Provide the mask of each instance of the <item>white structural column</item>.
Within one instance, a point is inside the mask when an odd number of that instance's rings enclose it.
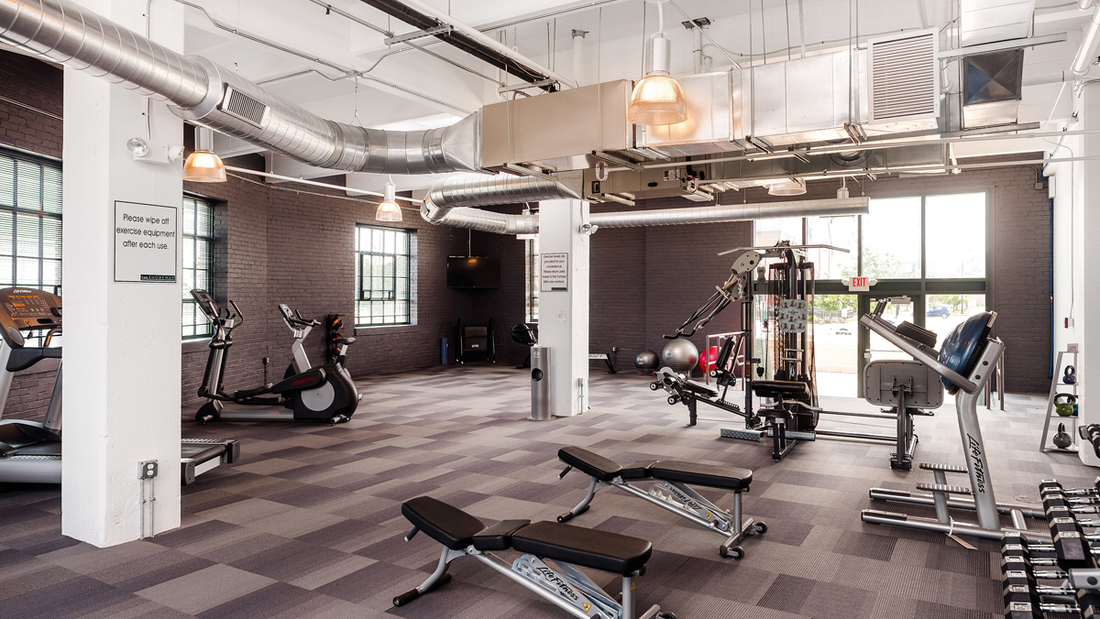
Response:
[[[579,229],[588,220],[589,204],[580,200],[541,201],[539,209],[540,294],[539,301],[539,344],[550,348],[550,374],[551,411],[554,416],[572,416],[584,413],[588,409],[589,371],[588,355],[589,333],[589,235]],[[564,257],[564,273],[559,269]]]
[[[64,69],[64,231],[63,242],[64,358],[63,407],[65,411],[62,478],[62,534],[102,547],[140,538],[143,517],[147,535],[180,526],[180,413],[181,339],[180,238],[182,207],[182,164],[158,165],[134,161],[125,144],[129,138],[147,138],[151,147],[183,144],[182,121],[159,102],[153,102],[148,137],[146,122],[146,98],[85,73]],[[182,52],[184,19],[182,5],[169,2],[153,3],[152,39]],[[139,33],[146,32],[145,0],[82,0],[88,8]],[[130,208],[130,239],[171,245],[159,250],[116,252],[116,208]],[[116,258],[136,273],[155,275],[164,272],[163,257],[175,247],[175,281],[116,282]],[[145,485],[157,500],[142,515],[140,500],[139,461],[157,460],[160,474]],[[136,213],[170,216],[172,221],[137,221]],[[118,204],[123,202],[162,206],[170,209],[146,209]],[[158,237],[141,233],[142,229],[168,231]]]
[[[1081,222],[1080,231],[1073,246],[1074,252],[1074,283],[1077,287],[1074,306],[1079,318],[1075,320],[1076,333],[1080,338],[1080,346],[1078,374],[1080,378],[1079,397],[1080,425],[1100,423],[1100,314],[1097,310],[1100,306],[1100,244],[1094,240],[1100,238],[1100,161],[1081,161],[1081,175],[1074,174],[1077,183],[1081,183],[1082,200],[1074,200],[1074,219]],[[1100,130],[1100,87],[1091,85],[1084,88],[1080,114],[1085,130]],[[1083,156],[1100,156],[1100,136],[1088,134],[1083,136]],[[1100,462],[1090,445],[1081,440],[1080,457],[1085,464],[1100,466]]]

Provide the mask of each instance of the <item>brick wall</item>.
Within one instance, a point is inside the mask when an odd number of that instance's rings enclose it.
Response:
[[[62,157],[63,74],[62,70],[44,62],[12,52],[0,51],[0,129],[0,143],[57,158]]]

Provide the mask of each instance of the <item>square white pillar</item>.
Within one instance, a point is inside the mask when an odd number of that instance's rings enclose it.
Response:
[[[589,390],[589,234],[580,231],[580,226],[588,220],[589,204],[580,200],[554,200],[540,202],[539,214],[540,287],[539,298],[539,344],[550,348],[550,385],[552,414],[559,417],[579,415],[588,410]],[[547,272],[547,268],[553,268],[557,277]],[[548,267],[548,260],[553,262],[554,267]],[[565,269],[563,278],[560,269],[562,265]]]
[[[1078,394],[1080,415],[1079,426],[1100,422],[1100,370],[1100,315],[1095,310],[1100,304],[1100,244],[1092,240],[1100,237],[1100,160],[1079,162],[1080,168],[1074,168],[1073,179],[1082,185],[1080,195],[1084,199],[1071,202],[1074,206],[1073,222],[1081,221],[1080,231],[1072,245],[1075,276],[1075,313],[1081,317],[1075,320],[1076,334],[1080,339],[1080,356],[1077,374],[1080,379]],[[1080,114],[1083,122],[1079,128],[1085,130],[1100,130],[1100,89],[1095,85],[1085,86]],[[1093,134],[1082,135],[1083,151],[1077,155],[1088,157],[1100,156],[1100,136]],[[1100,461],[1088,443],[1080,440],[1082,444],[1079,455],[1083,463],[1093,466],[1100,466]],[[1068,156],[1063,149],[1057,156]],[[1059,380],[1061,376],[1056,376],[1051,380]]]
[[[88,74],[64,69],[63,268],[64,330],[62,502],[62,533],[102,548],[141,537],[139,462],[156,459],[160,474],[146,485],[157,499],[144,515],[147,534],[152,523],[158,533],[180,525],[180,463],[181,302],[180,265],[182,201],[182,163],[163,165],[135,162],[126,147],[128,138],[148,138],[149,145],[183,145],[182,121],[159,102],[154,102],[147,136],[147,98]],[[172,222],[159,227],[173,233],[170,244],[176,248],[175,281],[115,282],[116,205],[118,201],[172,207],[158,212],[175,215]],[[145,0],[83,0],[86,7],[139,33],[145,33]],[[177,50],[183,49],[183,6],[173,3],[153,4],[152,36],[160,43]]]

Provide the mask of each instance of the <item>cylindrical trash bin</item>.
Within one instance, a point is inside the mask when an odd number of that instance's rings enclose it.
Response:
[[[549,351],[548,346],[531,346],[531,412],[528,419],[541,421],[551,419],[550,390],[548,375],[550,366]]]

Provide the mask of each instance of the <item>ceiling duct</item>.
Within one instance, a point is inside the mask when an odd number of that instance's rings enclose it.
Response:
[[[360,0],[368,5],[419,29],[423,36],[433,36],[489,64],[548,92],[555,92],[562,85],[576,87],[575,83],[521,55],[489,37],[418,0]]]
[[[183,118],[315,166],[348,171],[384,174],[425,174],[480,170],[480,116],[478,112],[451,126],[424,131],[398,132],[374,130],[327,120],[274,95],[254,83],[199,56],[185,56],[171,50],[67,0],[0,0],[0,40],[22,47],[54,61],[169,103],[172,111]]]
[[[1022,100],[1024,49],[1013,49],[963,57],[962,122],[964,129],[968,129],[1014,123],[1018,121],[1018,113]]]
[[[1036,1],[1032,0],[960,0],[960,44],[964,47],[968,46],[1027,37],[1032,28]]]
[[[471,175],[454,176],[437,182],[432,188],[421,209],[422,218],[432,223],[501,234],[531,234],[539,231],[539,215],[513,215],[494,212],[472,207],[511,204],[558,199],[579,199],[579,194],[567,185],[580,180],[580,174],[567,174],[567,184],[526,177]],[[868,213],[869,198],[855,198],[770,202],[755,204],[718,204],[700,207],[622,211],[590,214],[588,223],[599,228],[623,228],[691,224],[716,223],[790,217],[827,216],[848,216]]]

